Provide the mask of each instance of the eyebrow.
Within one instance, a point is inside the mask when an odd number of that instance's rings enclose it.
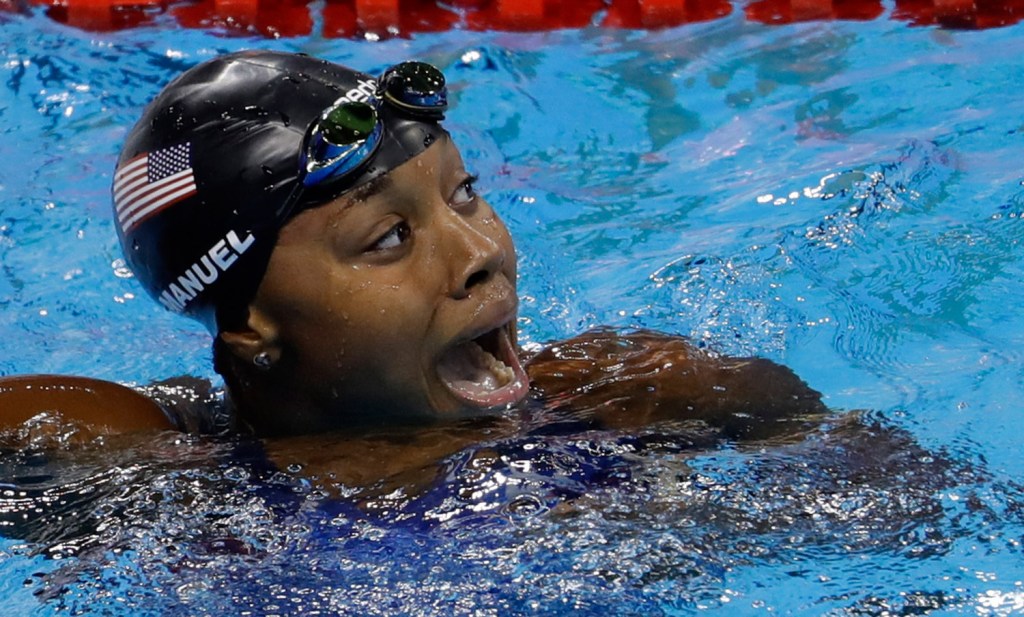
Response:
[[[384,191],[392,185],[393,181],[389,174],[385,173],[372,179],[340,196],[343,200],[329,217],[330,222],[336,222],[341,215],[346,212],[357,203],[364,202],[373,196]]]
[[[349,193],[346,206],[359,201],[364,201],[390,187],[394,183],[389,174],[384,174],[374,178],[367,182],[355,188]]]

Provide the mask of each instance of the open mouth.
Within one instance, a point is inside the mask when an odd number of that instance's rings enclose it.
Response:
[[[437,364],[437,373],[440,379],[456,397],[475,407],[488,408],[514,404],[523,398],[528,390],[528,379],[512,343],[511,329],[514,325],[509,323],[487,332],[480,336],[457,345],[446,351]]]

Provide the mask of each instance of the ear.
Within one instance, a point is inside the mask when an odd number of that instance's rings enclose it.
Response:
[[[264,353],[269,354],[270,358],[276,361],[280,355],[280,350],[278,342],[278,329],[276,323],[260,310],[251,306],[248,310],[248,317],[244,325],[231,331],[221,331],[218,335],[234,357],[249,363],[259,354]]]

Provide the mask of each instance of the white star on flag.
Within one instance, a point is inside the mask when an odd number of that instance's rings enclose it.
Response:
[[[120,226],[125,235],[141,222],[165,208],[196,193],[197,189],[191,163],[191,143],[185,143],[140,155],[128,161],[116,171],[113,186],[115,209]]]

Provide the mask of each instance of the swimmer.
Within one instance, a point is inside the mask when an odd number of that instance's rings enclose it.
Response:
[[[517,346],[516,253],[507,228],[479,192],[442,120],[448,103],[441,71],[419,61],[399,64],[377,78],[308,56],[254,50],[218,57],[186,71],[157,95],[127,137],[113,180],[114,215],[125,258],[142,286],[166,308],[202,322],[213,336],[214,368],[223,376],[231,426],[267,438],[431,426],[466,417],[501,418],[534,402],[541,422],[570,419],[596,428],[640,426],[663,420],[703,421],[729,438],[758,437],[825,411],[818,395],[787,368],[764,359],[720,357],[697,348],[681,338],[652,332],[591,331],[529,355]],[[0,426],[9,426],[46,409],[111,432],[193,427],[176,403],[131,395],[121,386],[77,378],[39,376],[0,380]]]

